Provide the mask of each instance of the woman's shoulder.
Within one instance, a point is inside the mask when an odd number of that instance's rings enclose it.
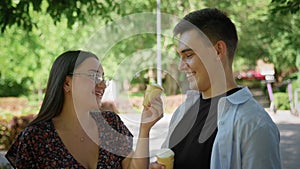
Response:
[[[91,112],[91,116],[93,117],[96,122],[100,122],[104,120],[108,122],[111,126],[112,125],[123,121],[121,119],[115,112],[109,111],[103,111],[99,112]]]
[[[19,135],[19,139],[36,139],[42,137],[48,137],[49,134],[52,133],[53,126],[50,120],[45,122],[41,122],[25,127],[23,131],[21,131]]]
[[[91,116],[93,117],[97,124],[99,129],[102,130],[105,128],[112,128],[120,133],[124,133],[131,136],[132,135],[128,129],[127,127],[122,120],[119,115],[114,112],[110,111],[102,111],[100,112],[91,112]]]
[[[19,168],[21,164],[24,168],[31,168],[37,164],[35,163],[34,163],[40,156],[39,152],[43,152],[43,148],[45,148],[45,144],[49,138],[49,134],[51,134],[54,132],[49,132],[49,128],[51,128],[51,122],[38,122],[40,123],[33,124],[28,126],[21,131],[14,140],[13,144],[10,147],[5,156],[13,166],[17,166],[17,162],[18,164]]]
[[[52,129],[53,125],[53,124],[49,119],[49,121],[34,123],[36,124],[28,125],[24,130],[24,131],[31,132],[44,131]]]
[[[101,113],[106,120],[108,121],[113,120],[113,121],[117,120],[118,121],[122,121],[119,115],[114,112],[110,111],[102,111]]]

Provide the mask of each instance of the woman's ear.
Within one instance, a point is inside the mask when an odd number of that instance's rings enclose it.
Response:
[[[66,76],[65,80],[64,85],[63,87],[65,92],[68,93],[71,91],[72,85],[72,80],[70,76]]]

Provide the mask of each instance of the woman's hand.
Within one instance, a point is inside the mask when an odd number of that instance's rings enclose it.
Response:
[[[125,158],[122,163],[122,167],[128,169],[148,169],[149,167],[149,136],[150,130],[155,123],[163,117],[163,106],[162,99],[158,95],[157,97],[151,100],[149,104],[149,105],[144,106],[143,112],[142,113],[139,134],[135,150],[130,157]]]
[[[114,113],[119,114],[119,111],[118,111],[116,106],[114,102],[112,101],[102,101],[100,105],[99,106],[100,111],[107,111],[116,112]]]
[[[149,130],[151,129],[153,125],[163,117],[163,104],[162,100],[160,96],[157,97],[151,100],[149,105],[148,106],[144,106],[144,109],[142,113],[141,122],[141,128]]]

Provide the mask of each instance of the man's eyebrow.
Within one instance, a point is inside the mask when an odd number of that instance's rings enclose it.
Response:
[[[98,70],[94,69],[89,69],[88,71],[94,72],[98,72]]]
[[[194,51],[190,48],[186,48],[186,49],[181,50],[181,53],[189,52],[190,51]]]

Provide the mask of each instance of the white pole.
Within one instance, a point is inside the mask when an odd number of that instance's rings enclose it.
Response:
[[[162,86],[162,80],[161,63],[161,19],[160,4],[160,0],[157,0],[157,84]]]

